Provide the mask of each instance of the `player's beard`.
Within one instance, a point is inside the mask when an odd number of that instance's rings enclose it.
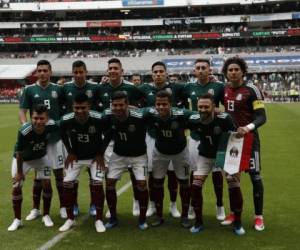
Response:
[[[213,118],[214,118],[213,113],[209,112],[200,112],[201,122],[204,124],[208,124],[212,122]]]

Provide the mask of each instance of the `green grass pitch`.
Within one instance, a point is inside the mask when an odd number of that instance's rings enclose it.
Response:
[[[168,190],[165,190],[165,224],[159,228],[152,228],[144,232],[139,231],[136,225],[137,219],[131,215],[132,201],[132,192],[131,187],[118,198],[118,208],[120,224],[117,228],[110,230],[103,234],[96,234],[92,218],[85,221],[53,247],[53,249],[97,249],[116,250],[137,249],[150,250],[176,249],[180,250],[199,249],[259,249],[263,250],[280,249],[300,249],[300,216],[300,181],[300,104],[267,104],[268,121],[260,130],[262,149],[262,175],[264,179],[265,193],[265,208],[264,212],[266,227],[265,232],[257,232],[252,228],[253,214],[252,190],[248,174],[243,174],[242,181],[242,189],[244,197],[243,225],[246,230],[246,236],[238,237],[233,234],[230,227],[221,227],[215,218],[215,201],[210,177],[204,188],[204,217],[205,229],[201,234],[193,235],[179,226],[179,221],[170,217],[167,212],[169,200]],[[58,201],[55,186],[51,214],[55,224],[53,228],[48,229],[43,226],[40,219],[31,222],[23,221],[25,226],[15,232],[8,232],[7,228],[12,221],[13,215],[11,200],[11,178],[10,169],[13,146],[15,142],[17,129],[19,125],[17,117],[18,110],[16,105],[0,105],[0,126],[1,130],[0,145],[0,250],[13,249],[37,249],[58,234],[58,229],[64,222],[58,215]],[[81,212],[79,222],[87,212],[89,204],[89,195],[87,182],[88,176],[83,170],[80,179],[79,201]],[[33,175],[31,172],[26,178],[23,190],[23,198],[22,217],[24,218],[31,209],[31,188]],[[224,194],[224,202],[228,213],[228,198],[225,183]],[[119,187],[128,182],[128,176],[124,175]]]

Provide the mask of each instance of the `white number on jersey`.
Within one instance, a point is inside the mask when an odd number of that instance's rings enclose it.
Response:
[[[34,151],[38,151],[43,150],[44,147],[45,149],[45,143],[43,142],[39,143],[35,143],[32,149]]]
[[[45,100],[44,101],[44,105],[48,107],[46,108],[50,110],[51,106],[50,104],[50,100],[48,99],[47,99]]]
[[[120,139],[123,141],[127,141],[127,136],[125,132],[119,132]]]
[[[171,138],[172,136],[172,131],[170,130],[162,130],[162,133],[164,137],[166,137]]]
[[[87,134],[78,134],[77,136],[77,140],[80,142],[84,143],[88,143],[89,141],[89,135]]]
[[[205,136],[211,145],[213,144],[212,137],[210,136]]]
[[[228,100],[227,106],[227,110],[230,111],[234,111],[234,103],[235,105],[234,100]]]

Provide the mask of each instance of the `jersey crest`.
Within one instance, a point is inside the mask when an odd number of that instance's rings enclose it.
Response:
[[[213,131],[214,135],[217,135],[221,134],[222,130],[219,126],[215,126],[217,127],[214,127]]]
[[[243,97],[241,93],[239,93],[236,97],[237,102],[238,101],[241,101]]]
[[[209,89],[207,92],[212,95],[214,95],[214,89]]]
[[[136,126],[134,124],[130,124],[128,127],[128,131],[131,132],[132,132],[136,131]]]
[[[96,130],[95,126],[90,126],[88,129],[88,133],[91,134],[95,134],[96,132]]]
[[[179,126],[178,122],[174,121],[171,123],[171,129],[177,129]]]
[[[57,98],[58,96],[57,92],[55,91],[51,91],[51,97],[53,98]]]
[[[91,90],[87,90],[85,94],[90,98],[94,95],[93,94]]]

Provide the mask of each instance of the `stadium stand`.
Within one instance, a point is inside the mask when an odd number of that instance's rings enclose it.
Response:
[[[32,65],[42,58],[51,61],[55,80],[62,76],[71,77],[71,63],[78,58],[84,60],[91,76],[100,78],[106,71],[106,61],[112,57],[120,57],[124,66],[126,75],[136,72],[146,75],[145,79],[149,81],[150,67],[154,61],[161,60],[166,63],[170,72],[175,72],[183,76],[182,79],[188,80],[192,78],[192,69],[193,61],[200,56],[211,59],[214,72],[219,77],[221,67],[224,60],[230,56],[238,54],[246,59],[250,67],[250,77],[258,76],[250,81],[259,81],[268,88],[275,85],[278,90],[281,86],[292,85],[299,86],[299,76],[294,77],[299,72],[300,60],[300,49],[299,45],[300,29],[300,1],[279,1],[260,3],[243,4],[243,1],[233,1],[229,5],[209,4],[183,4],[175,8],[169,8],[166,0],[164,7],[159,8],[149,6],[136,8],[132,7],[122,6],[123,1],[114,1],[114,8],[95,8],[103,1],[81,1],[82,7],[79,11],[76,1],[17,1],[7,1],[11,7],[0,12],[1,21],[0,26],[0,64],[11,65]],[[283,76],[277,85],[270,78],[274,74]],[[56,9],[58,2],[62,3],[68,9]],[[26,6],[34,8],[39,7],[41,11],[29,11]],[[286,76],[293,76],[293,81],[285,81]],[[23,11],[16,11],[21,7]],[[156,11],[149,11],[152,7]]]

